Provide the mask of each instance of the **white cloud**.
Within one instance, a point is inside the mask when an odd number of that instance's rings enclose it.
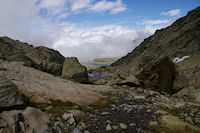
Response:
[[[120,57],[125,55],[133,50],[145,38],[154,33],[156,29],[160,28],[167,24],[160,20],[155,22],[151,21],[146,22],[144,26],[146,28],[139,30],[133,29],[133,28],[120,25],[113,24],[101,26],[85,26],[74,23],[56,21],[52,21],[52,18],[56,17],[59,19],[66,18],[70,13],[68,8],[63,5],[71,3],[70,1],[62,0],[58,0],[58,3],[52,2],[48,3],[48,0],[40,0],[40,2],[36,4],[30,0],[23,0],[19,3],[18,1],[14,0],[1,0],[0,9],[0,16],[1,20],[0,23],[0,36],[6,35],[10,37],[36,45],[43,45],[52,48],[56,49],[60,52],[65,56],[74,56],[78,57],[81,62],[87,61],[91,59],[102,57]],[[126,10],[126,6],[119,0],[113,1],[103,0],[95,3],[94,1],[90,2],[89,6],[86,4],[82,4],[85,6],[81,6],[74,8],[76,11],[81,10],[87,10],[91,9],[95,12],[109,11],[111,13],[117,13],[121,11]],[[49,12],[44,16],[38,15],[38,13],[41,9],[45,9]],[[98,3],[103,1],[103,7],[101,7],[102,3]],[[161,25],[156,25],[162,23]]]
[[[166,17],[166,15],[175,16],[180,16],[180,9],[173,9],[175,10],[171,10],[167,12],[162,12],[161,15],[165,15]]]
[[[93,12],[98,12],[110,10],[110,13],[113,14],[114,14],[125,11],[127,9],[125,4],[121,2],[123,1],[122,0],[110,1],[105,0],[101,0],[101,1],[95,3],[90,6],[88,10],[95,11]]]
[[[125,55],[129,52],[130,52],[145,38],[151,34],[147,31],[136,30],[129,27],[125,27],[120,25],[109,25],[94,27],[80,27],[76,25],[75,25],[70,28],[67,27],[63,27],[63,31],[62,35],[55,39],[53,44],[53,48],[59,50],[63,55],[68,56],[75,56],[79,58],[79,60],[83,62],[89,60],[96,58],[103,57],[120,57]]]
[[[74,11],[80,10],[81,9],[86,8],[90,5],[91,1],[92,0],[72,0],[71,10]]]
[[[159,20],[146,20],[141,23],[144,25],[154,25],[165,24],[170,22],[170,20],[166,19],[168,20],[163,20],[157,19]]]

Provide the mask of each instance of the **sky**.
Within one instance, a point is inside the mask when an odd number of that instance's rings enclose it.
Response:
[[[0,36],[6,36],[37,46],[45,46],[59,51],[63,56],[68,57],[76,56],[80,62],[87,62],[93,59],[98,58],[113,57],[120,58],[130,52],[146,38],[153,34],[158,29],[165,28],[181,17],[186,15],[188,11],[200,6],[200,0],[0,0]]]

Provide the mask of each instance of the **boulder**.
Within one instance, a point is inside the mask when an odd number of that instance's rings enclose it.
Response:
[[[26,56],[35,62],[39,65],[40,65],[42,71],[43,71],[53,74],[57,76],[60,76],[62,72],[62,65],[64,61],[64,58],[59,52],[52,49],[50,49],[46,47],[41,46],[39,47],[34,47],[26,52],[25,55]]]
[[[0,77],[0,108],[1,110],[12,107],[20,106],[24,104],[24,103],[20,94],[19,94],[17,86],[10,81],[4,77]]]
[[[171,61],[170,61],[169,57],[165,57],[161,59],[160,58],[159,62],[150,64],[143,68],[140,73],[136,75],[136,78],[138,78],[140,83],[146,88],[148,88],[150,87],[158,89],[158,90],[167,92],[171,94],[174,93],[175,90],[172,89],[173,83],[176,76],[177,75],[174,63]]]
[[[14,62],[0,61],[0,75],[1,75],[14,83],[22,94],[29,98],[30,102],[41,103],[51,103],[51,100],[59,100],[63,102],[71,102],[80,105],[87,105],[92,104],[98,100],[102,97],[102,95],[96,91],[92,91],[95,90],[99,90],[102,88],[107,88],[104,86],[98,86],[82,84],[77,83],[57,77],[54,76],[50,74],[37,70],[33,68],[24,66],[22,62]],[[2,64],[2,69],[1,67]]]
[[[82,65],[78,62],[78,59],[74,57],[69,57],[71,58],[66,58],[63,64],[62,73],[62,77],[73,81],[76,82],[83,83],[87,83],[88,81],[88,75],[86,67]]]
[[[49,130],[49,126],[48,126],[50,122],[48,114],[45,113],[40,110],[30,107],[27,107],[22,114],[24,119],[24,123],[25,123],[30,126],[29,127],[30,129],[34,129],[35,132],[40,133],[48,132]]]
[[[42,71],[50,73],[57,76],[60,76],[62,71],[62,65],[65,59],[59,52],[49,48],[40,46],[38,47],[33,47],[33,46],[26,43],[21,42],[16,40],[12,40],[11,38],[5,37],[0,37],[0,59],[6,60],[9,61],[20,61],[24,62],[26,66],[32,67]]]

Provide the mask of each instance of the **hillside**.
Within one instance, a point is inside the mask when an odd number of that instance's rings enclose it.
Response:
[[[165,68],[160,65],[160,60],[167,57],[168,63],[165,61],[163,62],[164,66],[170,66],[170,62],[172,62],[175,58],[190,57],[190,58],[200,53],[200,7],[198,7],[191,11],[184,17],[177,20],[170,26],[166,28],[156,31],[155,34],[146,39],[137,47],[130,53],[120,59],[107,68],[98,71],[107,78],[107,84],[128,84],[132,86],[139,85],[147,88],[151,87],[160,89],[166,91],[170,89],[169,93],[170,92],[179,90],[189,86],[197,86],[197,82],[200,80],[193,81],[192,82],[193,78],[187,76],[187,73],[182,74],[181,67],[178,63],[175,63],[174,70],[169,70],[172,68]],[[172,86],[176,79],[180,78],[181,76],[182,81],[178,81],[182,86],[177,87],[176,85]],[[197,65],[187,64],[188,66],[191,65],[193,66],[192,71],[198,70],[199,66]],[[183,83],[188,81],[196,84],[185,83],[187,84],[183,85]],[[161,79],[164,74],[166,79]],[[164,85],[166,87],[160,87]],[[176,86],[174,91],[174,86]]]

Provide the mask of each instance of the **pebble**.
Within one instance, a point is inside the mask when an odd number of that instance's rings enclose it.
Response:
[[[130,123],[129,126],[136,126],[136,124],[134,123]]]
[[[120,123],[119,125],[121,129],[127,129],[127,125],[123,123]]]
[[[107,112],[103,112],[99,115],[109,115],[111,113]]]
[[[80,133],[82,132],[78,129],[76,128],[70,133]]]
[[[113,130],[117,130],[118,128],[118,126],[113,126],[115,125],[112,126]]]
[[[107,124],[106,129],[106,131],[111,131],[112,129],[111,125],[109,124]]]

